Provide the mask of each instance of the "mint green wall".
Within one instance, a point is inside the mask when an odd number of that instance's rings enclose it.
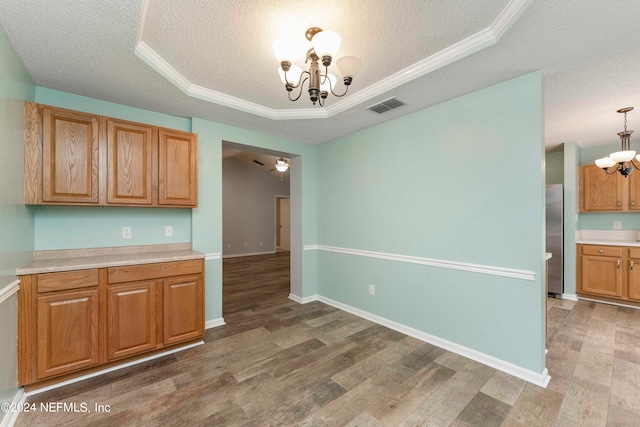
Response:
[[[35,87],[31,78],[8,40],[4,32],[0,27],[0,257],[0,290],[4,288],[16,280],[15,272],[17,267],[29,261],[33,250],[33,238],[34,234],[33,217],[31,210],[24,205],[23,193],[24,173],[23,165],[24,161],[23,149],[24,133],[24,101],[35,99]],[[0,304],[0,402],[11,402],[18,391],[17,384],[17,295],[13,294]],[[0,410],[0,425],[5,414]]]
[[[180,243],[191,243],[191,213],[185,209],[97,207],[36,206],[35,211],[35,250],[43,250],[123,246]],[[122,239],[122,226],[131,226],[133,236],[129,239]],[[166,225],[173,225],[173,236],[167,238],[164,234]]]
[[[318,251],[318,288],[319,294],[504,360],[537,373],[544,370],[544,258],[543,112],[541,74],[532,73],[321,145],[318,149],[318,244],[324,245],[535,271],[535,281],[529,281]],[[376,285],[376,295],[372,297],[367,294],[367,284]]]
[[[615,213],[580,213],[578,227],[582,230],[613,230],[613,221],[620,221],[622,226],[622,230],[640,230],[640,213],[634,212],[619,212]],[[580,150],[580,164],[592,164],[596,159],[607,156],[612,152],[620,151],[620,142],[616,143],[592,147],[585,147]],[[635,171],[632,173],[640,173],[640,171]]]
[[[564,285],[563,294],[576,295],[576,255],[575,236],[578,225],[576,218],[578,211],[578,168],[581,150],[575,141],[564,143],[564,179],[563,194],[564,192],[563,215],[564,238],[563,251],[563,279]]]
[[[193,132],[199,134],[199,207],[193,211],[193,249],[207,253],[220,255],[222,251],[222,167],[221,150],[223,141],[247,145],[249,150],[253,147],[287,153],[291,156],[291,227],[292,231],[291,252],[291,293],[300,297],[317,294],[316,281],[316,255],[314,251],[303,251],[303,245],[316,244],[316,146],[302,143],[204,120],[193,118],[192,123]],[[206,319],[216,319],[222,316],[222,296],[221,259],[207,260],[207,290]],[[301,230],[301,234],[295,236],[293,230]]]
[[[185,209],[62,207],[48,207],[40,206],[35,208],[35,250],[69,249],[95,247],[144,245],[170,243],[183,243],[191,241],[191,209]],[[128,120],[185,131],[191,131],[191,120],[167,115],[41,87],[36,87],[36,102],[48,105]],[[121,231],[122,226],[132,226],[132,239],[122,239]],[[165,225],[173,225],[175,234],[171,237],[164,237],[164,229]]]
[[[562,150],[557,152],[551,152],[545,154],[545,182],[547,185],[552,184],[562,184],[564,180],[564,154]]]

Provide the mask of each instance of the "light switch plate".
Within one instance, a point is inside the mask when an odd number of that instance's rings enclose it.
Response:
[[[621,230],[622,226],[622,225],[621,221],[614,221],[613,224],[613,229],[616,230]]]
[[[132,238],[132,228],[129,226],[123,226],[122,229],[122,238],[124,239],[128,239]]]
[[[167,226],[165,226],[165,235],[166,237],[170,237],[173,236],[173,227],[169,225]]]

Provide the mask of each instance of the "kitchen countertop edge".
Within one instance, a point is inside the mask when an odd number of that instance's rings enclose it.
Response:
[[[174,251],[121,254],[80,257],[58,258],[34,260],[20,267],[16,271],[16,275],[20,276],[25,275],[60,272],[74,270],[80,270],[124,266],[142,264],[147,264],[167,262],[192,260],[205,258],[205,254],[197,251],[189,250],[178,250]]]
[[[587,240],[576,240],[576,244],[604,245],[611,246],[617,246],[636,247],[640,247],[640,242],[627,240],[622,241],[618,240],[603,240],[589,239]]]

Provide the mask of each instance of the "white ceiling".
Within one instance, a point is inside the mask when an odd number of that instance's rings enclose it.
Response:
[[[201,118],[314,144],[321,143],[535,70],[544,71],[546,144],[549,149],[572,139],[584,146],[616,142],[623,120],[614,110],[628,106],[638,107],[629,116],[629,128],[640,128],[640,2],[636,0],[456,0],[203,0],[162,1],[158,0],[56,0],[0,0],[0,23],[37,85],[178,116]],[[304,40],[304,31],[311,25],[333,30],[343,37],[338,56],[355,55],[363,61],[363,68],[344,98],[329,97],[325,108],[313,107],[305,95],[295,103],[290,102],[276,72],[278,64],[270,46],[274,40],[286,35]],[[365,108],[394,95],[408,105],[380,115]]]

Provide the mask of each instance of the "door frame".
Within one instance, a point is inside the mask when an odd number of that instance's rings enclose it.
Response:
[[[274,246],[277,253],[278,248],[278,244],[280,232],[279,227],[279,203],[280,199],[291,199],[290,195],[274,195],[274,209],[275,227]],[[290,210],[291,213],[291,207]]]

